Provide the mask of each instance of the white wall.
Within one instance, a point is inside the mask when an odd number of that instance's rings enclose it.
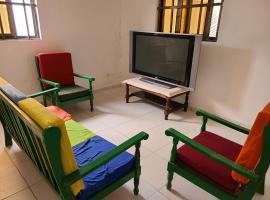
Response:
[[[42,40],[30,41],[19,41],[15,40],[5,41],[0,41],[0,75],[24,92],[28,94],[40,90],[39,84],[37,80],[37,74],[34,62],[34,57],[38,52],[49,51],[71,51],[73,58],[74,71],[81,73],[90,75],[97,78],[94,87],[99,88],[118,83],[117,65],[119,59],[120,37],[120,0],[103,1],[97,0],[88,1],[84,0],[74,2],[71,0],[39,0],[38,4],[42,36]]]
[[[262,0],[256,4],[251,0],[225,0],[218,39],[218,43],[204,43],[202,48],[196,90],[192,95],[191,102],[193,106],[202,108],[242,123],[250,127],[258,112],[270,99],[269,85],[270,81],[269,77],[270,73],[270,39],[269,35],[270,31],[269,21],[270,17],[270,0]]]

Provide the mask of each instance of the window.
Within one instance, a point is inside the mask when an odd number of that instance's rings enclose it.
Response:
[[[38,17],[37,4],[36,0],[0,0],[0,40],[9,39],[21,39],[19,38],[28,39],[38,38],[40,37]]]
[[[204,41],[217,41],[219,25],[223,3],[224,0],[160,0],[159,13],[159,32],[177,33],[202,34]]]

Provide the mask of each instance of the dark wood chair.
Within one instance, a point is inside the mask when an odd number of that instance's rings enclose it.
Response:
[[[230,200],[235,199],[247,200],[252,198],[256,192],[264,195],[264,189],[265,175],[269,167],[270,159],[269,153],[270,151],[270,112],[268,112],[268,120],[262,120],[264,124],[260,123],[261,131],[257,133],[258,129],[254,128],[255,124],[260,121],[259,114],[251,130],[237,125],[222,118],[204,111],[200,110],[196,112],[197,116],[202,116],[203,120],[200,134],[192,139],[189,138],[183,134],[171,128],[165,131],[165,135],[173,137],[173,146],[171,152],[171,157],[168,163],[168,176],[167,189],[171,190],[173,177],[174,173],[178,174],[216,197],[223,200]],[[248,135],[247,140],[243,146],[211,132],[206,131],[206,125],[208,120],[212,120],[240,132]],[[260,152],[257,164],[253,169],[248,168],[238,163],[239,156],[245,146],[253,144],[255,149],[259,142],[261,146],[258,152]],[[249,182],[245,184],[238,182],[233,176],[233,172],[240,176],[246,178]],[[260,134],[260,141],[256,137],[256,142],[250,140],[251,133],[252,135]],[[184,142],[184,145],[177,149],[178,141]],[[254,156],[253,154],[253,150],[251,147],[250,155],[246,155],[247,158]]]
[[[58,88],[58,90],[47,94],[43,97],[44,105],[47,105],[47,101],[48,101],[57,106],[62,107],[66,105],[73,104],[87,100],[90,101],[90,107],[93,112],[93,92],[92,83],[96,79],[86,75],[80,75],[73,72],[73,69],[71,55],[69,52],[56,52],[54,53],[42,53],[38,54],[35,58],[37,69],[42,91],[47,90],[51,88]],[[75,84],[74,77],[85,79],[89,82],[89,88],[85,88],[81,86]]]

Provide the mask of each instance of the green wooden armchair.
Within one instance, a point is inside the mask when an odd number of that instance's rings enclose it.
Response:
[[[236,199],[247,200],[252,198],[256,192],[264,195],[264,189],[265,175],[268,169],[270,162],[270,158],[269,154],[270,150],[270,112],[267,113],[268,120],[262,120],[264,124],[259,124],[262,128],[260,133],[253,133],[256,134],[261,134],[261,141],[260,157],[256,165],[252,170],[238,163],[239,157],[246,145],[251,145],[250,138],[253,130],[258,131],[258,128],[254,128],[255,124],[260,121],[259,114],[251,130],[245,128],[228,121],[222,118],[201,110],[196,112],[197,116],[202,116],[203,122],[201,128],[201,133],[192,140],[183,134],[171,128],[164,133],[168,136],[173,137],[173,146],[171,152],[171,156],[167,166],[168,174],[167,190],[171,190],[174,172],[213,195],[219,199],[228,200]],[[206,124],[209,119],[245,134],[249,134],[246,142],[243,147],[236,143],[213,133],[206,131]],[[233,173],[234,173],[245,178],[250,181],[245,184],[237,182],[233,177]],[[184,142],[184,145],[177,149],[178,141]],[[253,142],[253,145],[257,146],[259,142]],[[246,155],[248,159],[254,155]],[[251,148],[250,154],[253,154],[253,149]],[[268,108],[270,108],[269,103]]]
[[[73,72],[71,54],[67,52],[58,52],[56,53],[41,53],[36,56],[35,59],[36,64],[39,77],[40,84],[43,91],[52,88],[57,88],[58,90],[54,92],[48,93],[43,97],[44,105],[46,106],[48,101],[57,106],[62,107],[66,105],[72,104],[88,100],[90,101],[90,108],[93,112],[93,94],[92,83],[96,79],[85,75],[80,75]],[[89,82],[89,88],[85,88],[75,84],[74,77],[85,79]]]

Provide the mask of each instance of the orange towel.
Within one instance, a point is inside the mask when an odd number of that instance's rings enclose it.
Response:
[[[259,162],[262,153],[263,145],[263,140],[264,132],[263,132],[266,125],[270,124],[270,112],[266,112],[270,109],[270,104],[268,104],[263,110],[263,111],[259,113],[252,127],[244,145],[241,150],[236,160],[236,163],[245,167],[251,170],[254,170]],[[250,180],[246,178],[234,171],[232,171],[232,176],[234,180],[238,182],[243,184],[247,184]]]

